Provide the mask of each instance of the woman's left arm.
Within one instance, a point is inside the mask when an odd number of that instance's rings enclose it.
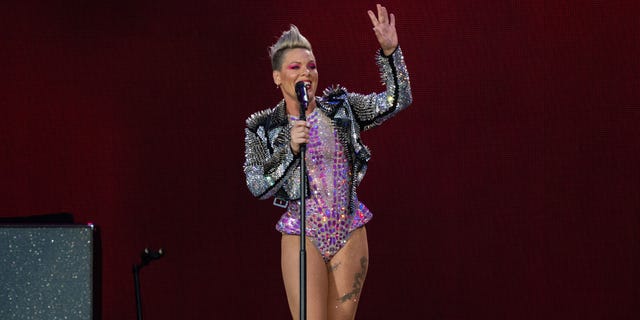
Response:
[[[395,18],[393,14],[389,15],[385,7],[377,5],[378,13],[377,18],[372,11],[367,11],[374,27],[373,28],[381,48],[376,57],[376,62],[380,69],[381,79],[386,87],[386,91],[381,93],[368,95],[354,94],[349,94],[349,101],[362,131],[367,130],[380,124],[408,106],[412,103],[412,99],[409,76],[402,52],[398,44],[398,39],[395,27]]]

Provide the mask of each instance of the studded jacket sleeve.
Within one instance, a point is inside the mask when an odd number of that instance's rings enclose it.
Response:
[[[262,199],[267,199],[277,194],[285,199],[289,199],[297,195],[288,193],[289,180],[294,178],[295,172],[299,172],[299,157],[294,155],[289,145],[290,138],[289,133],[290,127],[286,121],[282,119],[277,120],[279,107],[274,109],[258,112],[247,119],[247,126],[245,130],[245,159],[244,168],[247,186],[253,195]],[[296,190],[289,190],[294,194]]]
[[[390,56],[384,56],[380,50],[377,54],[376,62],[380,70],[381,81],[386,87],[386,91],[381,93],[365,95],[354,93],[349,93],[348,99],[361,130],[364,131],[377,126],[389,119],[412,103],[412,99],[409,76],[402,52],[401,48],[398,47]]]

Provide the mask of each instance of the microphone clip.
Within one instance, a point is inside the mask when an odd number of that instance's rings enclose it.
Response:
[[[164,255],[164,250],[161,248],[156,251],[148,249],[150,248],[146,248],[142,251],[141,256],[141,263],[140,267],[143,267],[149,264],[151,261],[161,259]]]

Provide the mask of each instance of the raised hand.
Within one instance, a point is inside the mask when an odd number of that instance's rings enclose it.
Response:
[[[373,11],[368,10],[368,14],[374,27],[373,29],[379,42],[384,54],[388,56],[393,53],[398,45],[398,39],[395,24],[395,17],[393,13],[389,15],[385,7],[377,3],[377,18]]]

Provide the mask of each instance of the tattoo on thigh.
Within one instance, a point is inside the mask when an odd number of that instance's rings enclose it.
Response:
[[[355,273],[353,287],[352,291],[344,295],[338,299],[342,304],[358,296],[361,292],[363,284],[367,269],[367,258],[363,256],[360,260],[361,268],[360,272]]]
[[[338,269],[338,268],[341,264],[343,262],[338,262],[338,263],[331,265],[331,264],[327,266],[328,270],[328,273],[331,273]]]

